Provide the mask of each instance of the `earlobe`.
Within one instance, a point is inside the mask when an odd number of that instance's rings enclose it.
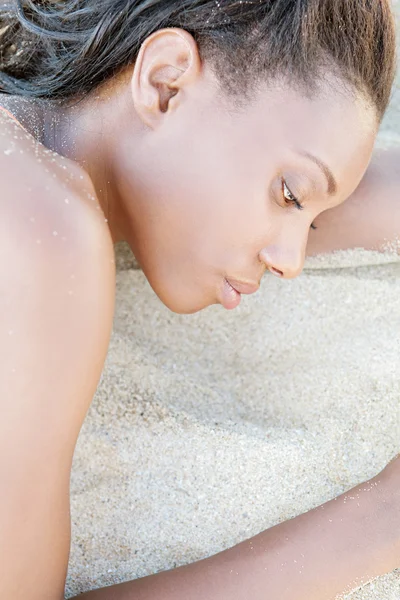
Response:
[[[136,112],[144,123],[151,128],[155,129],[169,111],[176,110],[179,105],[179,94],[186,86],[195,81],[201,71],[201,61],[197,44],[191,35],[184,30],[171,28],[160,30],[148,37],[142,45],[135,64],[131,82],[132,96]],[[170,102],[174,97],[174,103]]]

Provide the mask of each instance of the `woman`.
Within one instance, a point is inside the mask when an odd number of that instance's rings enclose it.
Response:
[[[242,295],[255,292],[266,269],[284,279],[299,275],[306,254],[353,246],[377,247],[398,233],[398,222],[373,201],[392,169],[391,158],[374,161],[366,175],[378,127],[387,106],[394,74],[396,32],[387,0],[248,0],[18,0],[1,7],[0,138],[2,253],[1,367],[0,471],[3,489],[0,499],[0,596],[17,600],[59,600],[63,595],[69,548],[69,477],[75,443],[101,373],[112,326],[115,281],[113,243],[127,239],[157,296],[173,311],[190,314],[216,302],[231,310],[239,304]],[[400,565],[400,464],[396,458],[374,479],[347,494],[358,499],[357,506],[341,497],[205,561],[137,581],[85,594],[80,598],[124,600],[326,599]],[[300,573],[295,561],[300,552],[305,561]],[[357,207],[361,200],[367,208],[360,214]],[[333,518],[338,525],[333,529],[326,524]]]

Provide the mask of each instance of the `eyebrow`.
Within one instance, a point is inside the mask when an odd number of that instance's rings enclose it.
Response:
[[[328,184],[328,193],[330,196],[334,195],[337,191],[338,186],[335,178],[332,172],[328,166],[322,161],[313,155],[306,152],[302,152],[301,155],[308,158],[318,166],[326,177]]]

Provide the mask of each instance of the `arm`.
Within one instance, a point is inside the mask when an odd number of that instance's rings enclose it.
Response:
[[[307,513],[276,526],[237,546],[205,560],[178,569],[78,596],[76,600],[303,600],[333,600],[337,594],[349,591],[379,575],[391,571],[400,564],[400,465],[398,459],[386,468],[378,477]]]
[[[6,194],[3,186],[0,204],[2,217],[0,227],[0,413],[0,598],[12,600],[60,600],[63,596],[69,549],[69,477],[75,443],[83,420],[97,385],[105,355],[112,321],[113,271],[109,256],[100,250],[107,247],[107,240],[93,225],[94,220],[83,209],[78,213],[72,208],[73,196],[69,195],[71,202],[61,214],[59,195],[26,199],[25,190],[8,190]]]
[[[343,204],[320,215],[315,222],[317,229],[310,232],[307,255],[313,255],[351,248],[361,248],[381,251],[387,249],[400,253],[400,149],[394,149],[376,152],[364,177],[357,189]]]

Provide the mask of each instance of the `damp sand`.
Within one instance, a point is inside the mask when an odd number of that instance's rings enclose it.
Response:
[[[72,476],[73,541],[67,587],[68,597],[86,590],[148,575],[204,558],[276,524],[311,509],[378,473],[400,449],[400,262],[392,247],[385,255],[358,250],[310,259],[301,278],[286,283],[267,276],[257,296],[245,298],[240,308],[230,314],[215,306],[189,318],[171,314],[157,300],[141,272],[133,269],[125,248],[118,251],[118,295],[114,332],[102,380],[79,439]],[[400,570],[379,578],[347,596],[346,600],[400,600]],[[400,143],[400,98],[396,87],[391,109],[385,120],[379,142],[382,147]]]

